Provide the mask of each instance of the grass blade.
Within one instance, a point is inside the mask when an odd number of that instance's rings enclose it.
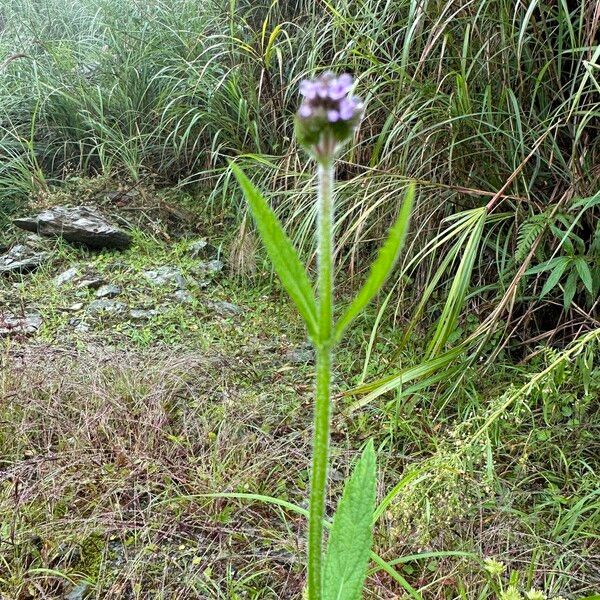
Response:
[[[391,271],[403,246],[407,231],[415,193],[415,185],[411,184],[408,189],[398,218],[390,230],[388,237],[381,249],[377,258],[371,268],[368,278],[352,302],[342,315],[336,325],[335,334],[335,339],[339,340],[344,330],[349,324],[366,306],[378,292]]]

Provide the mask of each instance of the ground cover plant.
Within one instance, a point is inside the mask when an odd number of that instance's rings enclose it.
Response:
[[[324,515],[329,524],[347,479],[369,439],[377,453],[377,506],[373,520],[373,558],[367,566],[364,598],[575,599],[596,597],[600,587],[598,448],[600,235],[598,30],[600,21],[597,2],[531,0],[279,2],[6,0],[0,4],[0,248],[24,243],[44,252],[47,260],[33,273],[0,275],[0,596],[8,598],[301,598],[304,588],[315,356],[304,342],[304,328],[271,269],[233,172],[241,168],[282,221],[309,273],[317,273],[315,175],[294,133],[298,84],[331,68],[354,74],[365,115],[337,162],[335,217],[337,306],[346,307],[361,288],[411,184],[416,195],[403,253],[376,301],[357,318],[338,347],[332,376],[331,463]],[[11,218],[62,205],[93,205],[133,236],[127,251],[90,251],[59,239],[33,239],[11,226]],[[3,319],[32,314],[42,317],[35,334],[10,330]],[[87,280],[100,280],[120,290],[108,305]],[[157,286],[148,275],[166,269],[176,278]],[[205,237],[215,252],[208,258],[197,255]]]

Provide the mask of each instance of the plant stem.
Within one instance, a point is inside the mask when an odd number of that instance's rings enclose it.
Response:
[[[308,570],[308,600],[321,600],[322,576],[322,549],[323,527],[327,486],[327,476],[329,455],[331,374],[333,317],[333,236],[332,229],[333,207],[332,195],[333,179],[333,165],[331,161],[319,162],[318,171],[318,307],[319,324],[318,337],[315,341],[316,347],[317,375],[316,386],[316,401],[314,423],[313,454],[309,515]]]

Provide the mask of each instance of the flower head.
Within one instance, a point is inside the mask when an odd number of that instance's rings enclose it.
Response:
[[[331,158],[338,147],[352,136],[362,116],[363,108],[362,100],[350,94],[355,80],[348,73],[337,76],[332,71],[327,71],[314,80],[303,80],[300,84],[299,90],[303,100],[298,110],[296,124],[296,130],[300,142],[315,154],[316,158]]]
[[[509,585],[500,595],[500,600],[522,600],[522,597],[515,585]]]
[[[490,575],[495,576],[500,576],[505,571],[506,567],[503,563],[497,561],[491,558],[486,558],[484,561],[484,568]]]
[[[543,591],[533,588],[531,589],[525,593],[526,598],[529,600],[546,600],[547,596],[546,595]]]

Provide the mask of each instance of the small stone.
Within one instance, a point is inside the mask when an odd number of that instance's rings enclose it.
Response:
[[[65,600],[83,600],[87,594],[89,586],[89,584],[84,582],[76,586],[66,595]]]
[[[93,289],[91,290],[98,289],[106,283],[106,280],[102,278],[88,278],[81,281],[77,286],[78,289]]]
[[[212,309],[220,315],[218,316],[229,316],[238,315],[243,313],[243,309],[236,305],[225,301],[211,301],[206,301],[206,306]]]
[[[27,273],[36,269],[48,259],[49,255],[45,252],[37,252],[28,246],[19,244],[10,249],[6,254],[0,256],[0,274],[19,273]]]
[[[289,350],[285,355],[286,362],[293,364],[313,364],[315,360],[315,354],[314,349],[311,344],[305,344]]]
[[[84,303],[80,302],[79,302],[71,305],[68,309],[68,310],[72,312],[76,312],[82,310],[84,306]]]
[[[36,313],[32,313],[20,316],[9,313],[5,314],[0,314],[0,336],[5,336],[17,334],[34,334],[41,326],[43,321],[40,315]]]
[[[219,253],[219,249],[215,246],[209,243],[205,238],[201,238],[201,239],[191,244],[189,248],[189,253],[192,258],[212,259],[217,257]]]
[[[198,264],[194,269],[194,273],[207,276],[205,275],[213,276],[221,272],[225,266],[223,262],[217,259],[212,260],[199,262]]]
[[[95,295],[98,298],[113,298],[121,294],[122,290],[119,286],[111,284],[102,285],[96,292]]]
[[[193,302],[194,299],[192,295],[188,291],[184,290],[177,290],[173,295],[173,296],[178,302],[183,303],[189,303]]]
[[[52,280],[55,286],[59,287],[70,281],[76,277],[78,271],[76,267],[72,267],[67,270],[61,273]]]
[[[85,322],[80,319],[71,319],[69,322],[70,325],[74,327],[75,331],[82,332],[80,333],[85,333],[89,332],[90,328],[90,326]]]
[[[188,286],[182,272],[178,268],[171,266],[163,266],[153,270],[144,271],[144,275],[153,285],[174,285],[179,289],[184,289]]]
[[[99,299],[91,302],[88,307],[88,312],[99,314],[103,313],[112,314],[117,314],[122,312],[126,308],[123,304],[117,301],[110,299]]]
[[[130,318],[134,320],[145,320],[150,318],[160,313],[158,310],[152,309],[130,309],[129,314]]]

